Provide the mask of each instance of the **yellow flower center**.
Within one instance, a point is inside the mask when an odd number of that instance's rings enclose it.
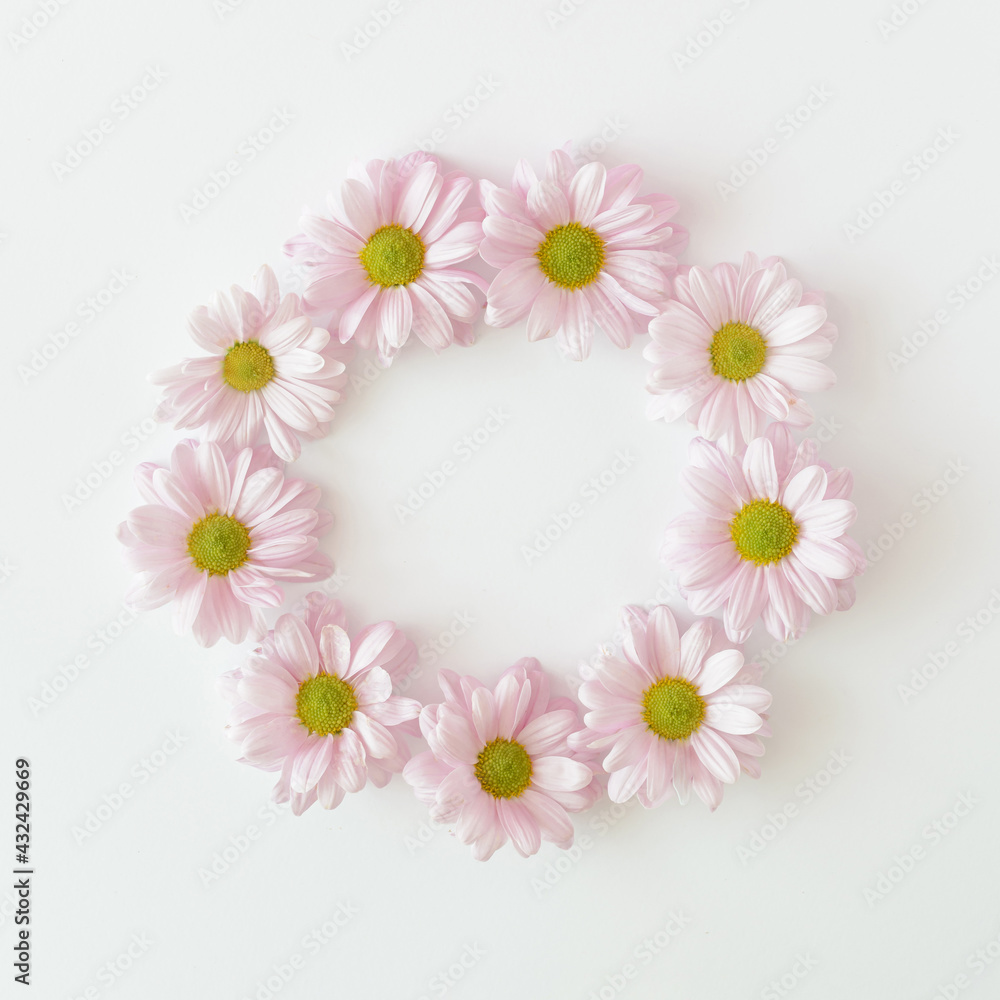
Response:
[[[475,774],[483,789],[495,798],[513,798],[522,794],[529,786],[532,773],[532,763],[527,751],[519,743],[498,738],[485,746],[478,756],[475,768]]]
[[[351,684],[334,675],[322,673],[309,677],[301,683],[296,699],[296,710],[299,720],[314,734],[323,736],[338,733],[348,726],[358,705],[354,689]]]
[[[757,329],[746,324],[738,322],[729,322],[720,328],[714,335],[709,348],[713,372],[729,381],[744,381],[757,375],[763,367],[766,359],[766,341]]]
[[[187,549],[198,569],[211,575],[223,576],[247,562],[247,553],[252,543],[250,533],[244,524],[235,518],[215,511],[195,523],[187,538]]]
[[[788,509],[779,503],[758,498],[743,506],[730,523],[730,532],[735,545],[742,558],[761,566],[778,561],[787,555],[795,545],[799,528]]]
[[[228,384],[239,391],[249,392],[261,389],[275,377],[273,359],[269,352],[256,341],[247,341],[234,344],[229,348],[223,361],[223,377]]]
[[[642,717],[649,729],[663,739],[674,740],[686,739],[699,728],[706,711],[706,704],[700,696],[696,687],[685,679],[668,677],[657,681],[644,692]]]
[[[592,283],[598,276],[605,261],[605,242],[594,229],[573,222],[550,229],[536,251],[540,269],[550,281],[564,288],[574,290]]]
[[[391,224],[382,227],[374,232],[360,252],[359,257],[372,283],[385,287],[408,285],[422,274],[425,252],[425,247],[418,234],[397,224]]]

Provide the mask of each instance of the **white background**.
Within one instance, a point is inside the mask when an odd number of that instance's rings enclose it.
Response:
[[[71,1],[48,18],[40,1],[7,0],[0,21],[0,234],[5,320],[0,386],[6,436],[0,598],[5,626],[2,712],[4,866],[13,866],[13,759],[27,755],[33,767],[33,996],[49,998],[492,998],[682,997],[996,997],[1000,982],[997,845],[997,592],[997,281],[998,250],[997,7],[982,0],[906,0],[906,12],[885,2],[589,0],[559,16],[556,0],[401,0],[364,49],[344,51],[371,18],[372,0],[149,4]],[[782,256],[805,286],[824,289],[841,336],[831,360],[840,384],[812,402],[825,423],[822,457],[856,472],[857,540],[881,556],[860,581],[855,610],[823,620],[788,650],[761,635],[775,707],[762,779],[739,781],[712,815],[700,803],[577,817],[587,847],[568,859],[550,845],[526,862],[506,848],[484,866],[446,830],[434,830],[402,780],[300,818],[266,808],[272,777],[233,762],[214,679],[244,652],[173,635],[167,610],[129,621],[120,604],[128,581],[112,531],[138,499],[130,470],[140,460],[165,461],[178,434],[148,423],[157,398],[144,376],[193,352],[184,324],[191,308],[268,261],[296,288],[280,249],[306,206],[318,211],[353,159],[403,154],[439,127],[445,163],[506,184],[518,156],[542,166],[548,149],[566,143],[609,164],[640,162],[652,189],[675,195],[692,236],[686,263],[737,261],[745,249]],[[519,656],[538,655],[560,689],[615,631],[619,606],[668,594],[671,575],[656,559],[664,523],[684,505],[677,484],[691,430],[645,422],[641,347],[622,353],[601,342],[588,362],[574,365],[514,327],[435,357],[415,343],[376,381],[355,380],[328,439],[309,445],[295,472],[320,482],[337,525],[323,543],[342,573],[340,592],[353,626],[392,617],[421,645],[447,634],[459,614],[476,620],[435,665],[429,646],[411,693],[433,701],[439,664],[491,681]],[[401,523],[394,509],[493,409],[510,418],[417,514]],[[632,466],[544,555],[528,564],[521,550],[624,450]],[[12,976],[11,890],[0,888],[3,995]],[[240,172],[192,218],[181,211],[235,158]],[[118,269],[134,277],[90,322],[82,314]],[[69,151],[106,117],[113,128],[69,170]],[[685,924],[656,955],[643,949],[675,914]],[[921,692],[900,691],[950,642]],[[154,80],[163,79],[123,116],[119,96]],[[72,492],[96,468],[99,486],[79,504]],[[938,334],[918,332],[938,312]]]

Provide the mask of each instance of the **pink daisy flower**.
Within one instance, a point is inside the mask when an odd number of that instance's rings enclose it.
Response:
[[[641,317],[655,316],[668,298],[668,276],[676,267],[676,256],[687,244],[687,231],[668,222],[678,209],[674,199],[658,194],[638,196],[644,172],[633,164],[607,169],[596,161],[577,168],[563,149],[550,153],[545,178],[540,181],[524,159],[517,166],[510,191],[484,181],[480,185],[480,197],[487,214],[480,253],[488,264],[501,269],[488,290],[486,323],[505,328],[527,317],[528,338],[533,341],[554,335],[569,356],[580,361],[589,355],[596,324],[618,347],[629,347]]]
[[[328,216],[304,215],[300,222],[303,232],[285,243],[285,252],[308,269],[308,283],[303,296],[308,308],[318,312],[333,311],[340,342],[356,341],[366,349],[376,345],[382,363],[387,366],[412,333],[437,352],[455,342],[469,344],[472,340],[471,324],[480,310],[471,288],[485,288],[482,277],[453,266],[476,255],[482,236],[482,213],[476,205],[463,206],[473,181],[460,171],[442,173],[438,158],[416,151],[400,161],[372,160],[342,185],[342,207],[328,198]]]
[[[677,570],[681,588],[694,614],[707,614],[722,606],[727,635],[733,642],[743,643],[760,617],[768,631],[781,641],[799,637],[807,628],[812,610],[822,615],[849,608],[854,600],[853,578],[865,569],[865,559],[859,545],[845,533],[856,517],[856,507],[848,500],[854,482],[848,469],[834,469],[816,458],[816,442],[806,441],[796,448],[786,426],[774,423],[763,436],[750,442],[741,458],[734,458],[718,446],[699,438],[691,443],[691,464],[682,474],[682,485],[697,510],[677,516],[669,525],[662,557]]]
[[[651,372],[646,389],[657,397],[649,402],[649,417],[671,421],[685,414],[707,440],[725,439],[728,448],[760,436],[768,420],[785,421],[799,427],[809,426],[815,418],[798,393],[826,389],[834,384],[835,375],[821,360],[829,355],[838,332],[828,320],[821,292],[804,292],[798,281],[788,278],[783,264],[776,256],[760,261],[755,254],[746,253],[739,271],[728,262],[708,270],[693,266],[673,279],[673,298],[649,325],[651,340],[644,349],[644,357],[658,366]]]
[[[278,580],[308,582],[325,578],[332,570],[331,560],[317,551],[318,539],[333,521],[327,512],[316,509],[320,489],[299,479],[286,478],[276,457],[266,448],[224,449],[214,442],[200,443],[188,440],[175,446],[169,469],[143,462],[136,470],[136,484],[147,504],[132,511],[117,533],[126,548],[126,563],[138,576],[126,599],[139,611],[174,602],[174,627],[179,634],[192,631],[199,644],[210,647],[222,636],[237,644],[252,632],[258,638],[265,632],[261,608],[280,606],[284,596]]]
[[[674,793],[683,805],[692,789],[713,811],[720,804],[724,785],[734,783],[742,772],[759,777],[758,759],[764,751],[760,736],[771,736],[766,717],[772,696],[755,682],[761,678],[757,664],[745,665],[742,652],[729,646],[715,621],[702,617],[681,635],[670,609],[659,605],[649,612],[637,607],[626,607],[621,615],[625,634],[623,658],[603,657],[579,689],[579,698],[589,710],[584,718],[587,729],[573,737],[570,743],[605,753],[603,768],[610,773],[608,788],[610,799],[621,804],[636,795],[645,808],[657,806]]]
[[[341,604],[318,593],[310,594],[304,616],[283,615],[245,665],[224,676],[222,690],[233,704],[228,735],[241,745],[241,761],[266,771],[281,771],[272,795],[276,802],[290,802],[296,816],[316,802],[331,810],[341,803],[346,792],[359,792],[368,781],[380,788],[386,785],[392,774],[400,772],[410,754],[396,727],[419,716],[420,703],[392,694],[392,683],[411,669],[417,656],[414,644],[392,622],[384,621],[367,627],[350,639]]]
[[[179,428],[204,428],[207,438],[242,448],[255,445],[263,429],[274,452],[285,462],[300,457],[300,437],[315,438],[325,433],[334,414],[333,406],[340,398],[351,350],[330,339],[329,332],[316,326],[302,313],[297,295],[280,296],[274,273],[266,264],[257,271],[249,292],[234,284],[228,294],[218,292],[210,305],[197,308],[188,320],[191,337],[210,356],[185,359],[182,363],[154,374],[150,381],[165,388],[164,398],[154,416]]]
[[[418,798],[431,806],[431,818],[440,823],[457,821],[457,834],[464,843],[472,845],[475,859],[486,860],[510,838],[519,854],[526,857],[537,853],[543,838],[567,849],[573,842],[573,827],[568,814],[588,808],[601,794],[591,766],[569,748],[568,738],[581,728],[577,707],[567,698],[550,699],[548,679],[534,658],[523,659],[506,671],[492,691],[473,677],[459,677],[446,669],[438,672],[445,702],[424,707],[420,715],[420,728],[431,749],[408,761],[402,777],[415,788]]]

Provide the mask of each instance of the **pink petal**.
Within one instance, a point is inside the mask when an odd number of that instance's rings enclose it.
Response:
[[[821,362],[812,359],[787,355],[772,355],[767,360],[763,371],[799,392],[809,392],[820,391],[830,388],[836,381],[836,376],[830,368]]]
[[[335,739],[335,744],[330,766],[332,772],[337,782],[348,792],[358,792],[364,787],[367,777],[364,747],[360,739],[352,729],[348,728],[341,731]]]
[[[707,726],[701,726],[689,739],[690,745],[700,761],[710,773],[725,783],[734,783],[739,776],[740,768],[738,760],[733,750],[724,739]]]
[[[364,712],[356,711],[351,720],[350,726],[360,737],[368,754],[378,759],[391,758],[397,753],[397,746],[396,741],[384,726],[368,717]]]
[[[353,676],[375,663],[379,663],[379,658],[387,645],[393,638],[396,632],[395,623],[384,621],[366,628],[356,636],[353,645],[353,653],[349,670],[344,676]]]
[[[620,731],[616,742],[603,761],[603,766],[606,771],[610,772],[638,764],[645,759],[654,742],[659,739],[650,729],[645,722],[641,723]]]
[[[186,539],[192,528],[192,522],[176,511],[164,506],[146,505],[134,509],[129,513],[127,521],[129,528],[140,541],[149,545],[177,549],[186,552]]]
[[[569,185],[569,199],[570,213],[574,220],[586,227],[591,226],[603,200],[606,177],[606,169],[599,161],[593,161],[579,168]]]
[[[327,673],[338,676],[342,678],[346,675],[350,662],[351,645],[349,637],[343,628],[332,624],[323,626],[320,635],[319,651],[323,666]]]
[[[520,799],[537,824],[544,839],[568,847],[572,841],[574,834],[573,826],[564,807],[548,796],[539,793],[529,788],[523,794]]]
[[[762,568],[751,562],[745,560],[734,578],[731,595],[726,610],[727,626],[736,632],[752,626],[762,612],[767,600],[767,590]]]
[[[799,508],[822,501],[827,488],[827,474],[819,465],[810,465],[797,473],[785,486],[781,502],[794,516]]]
[[[680,640],[680,666],[679,677],[691,681],[698,677],[706,653],[711,643],[713,631],[712,623],[707,619],[698,619],[683,635]]]
[[[743,470],[748,486],[755,497],[777,501],[779,496],[779,478],[777,472],[772,444],[767,438],[757,438],[749,442],[743,461]]]
[[[290,777],[291,789],[298,792],[307,792],[313,789],[331,762],[334,751],[334,737],[329,735],[324,737],[313,736],[307,739],[295,756]]]
[[[710,656],[704,662],[698,681],[699,692],[703,697],[717,691],[739,674],[744,664],[744,655],[737,649],[725,649]]]
[[[575,711],[560,710],[546,713],[527,723],[518,734],[517,739],[531,756],[544,755],[563,745],[570,734],[581,726]]]
[[[564,193],[554,184],[547,179],[535,185],[528,193],[527,200],[530,212],[546,232],[558,226],[567,224],[572,221],[568,199]]]
[[[634,796],[645,783],[647,770],[645,760],[639,764],[617,770],[610,774],[608,781],[608,795],[613,802],[623,803]]]
[[[745,706],[728,703],[716,702],[707,706],[703,721],[705,725],[723,733],[742,734],[749,734],[756,733],[760,728],[762,721],[760,715]]]
[[[561,790],[574,791],[584,788],[590,783],[593,777],[593,771],[587,765],[563,756],[541,756],[532,759],[532,769],[531,784],[543,789],[557,791]]]
[[[493,742],[497,737],[497,714],[495,702],[492,693],[484,688],[479,688],[472,693],[472,718],[476,731],[477,736],[483,745]]]
[[[241,698],[267,712],[291,716],[295,714],[297,689],[272,674],[247,675],[239,682],[238,691]]]
[[[468,719],[453,712],[442,713],[437,726],[437,735],[443,750],[455,761],[470,765],[475,763],[483,747]]]
[[[646,634],[646,642],[649,667],[657,678],[676,676],[679,668],[680,648],[677,624],[668,607],[659,605],[650,612]]]
[[[290,669],[293,675],[301,681],[311,674],[316,673],[318,668],[318,652],[313,636],[303,621],[295,615],[285,614],[278,619],[274,628],[274,641],[278,653],[285,666]]]
[[[497,813],[501,823],[518,853],[525,857],[533,855],[539,850],[541,842],[540,829],[538,823],[524,804],[515,799],[501,799],[496,802]]]
[[[836,580],[847,579],[855,575],[855,560],[844,546],[833,540],[817,537],[806,536],[800,538],[795,547],[795,552],[801,564],[818,574]]]
[[[391,678],[381,667],[373,666],[364,673],[361,680],[357,683],[357,678],[362,675],[358,674],[352,675],[351,682],[355,687],[355,696],[359,706],[367,710],[369,706],[383,702],[390,697],[392,688]]]
[[[368,704],[365,708],[365,713],[373,719],[385,726],[394,726],[416,718],[420,715],[421,705],[417,700],[396,696],[391,696],[384,701]]]
[[[844,534],[856,519],[857,510],[854,504],[847,500],[830,499],[799,507],[795,513],[795,518],[800,527],[811,536],[818,535],[836,538]]]

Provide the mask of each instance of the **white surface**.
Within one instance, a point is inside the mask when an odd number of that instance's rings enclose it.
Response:
[[[1000,625],[961,633],[965,618],[997,610],[997,371],[996,274],[967,302],[957,290],[998,250],[996,5],[907,0],[898,30],[879,29],[893,3],[735,2],[706,50],[681,70],[674,60],[721,4],[590,0],[550,25],[556,2],[403,0],[379,36],[349,60],[341,49],[370,18],[371,1],[297,2],[68,3],[24,45],[10,39],[43,4],[14,0],[3,7],[0,257],[7,314],[0,382],[7,446],[0,595],[6,627],[1,761],[33,761],[35,997],[240,998],[388,997],[545,998],[630,997],[777,997],[793,989],[796,998],[997,996],[1000,964],[977,964],[977,949],[1000,953],[996,711]],[[528,862],[507,849],[483,866],[450,833],[426,828],[424,810],[401,781],[299,819],[267,810],[271,776],[234,763],[213,681],[241,652],[172,635],[168,610],[146,614],[103,648],[98,632],[118,616],[127,579],[112,529],[137,500],[130,474],[138,460],[164,460],[177,434],[160,428],[140,443],[129,436],[156,405],[146,374],[192,352],[183,324],[189,309],[267,261],[288,275],[279,250],[305,204],[317,209],[353,158],[401,154],[441,127],[446,161],[502,183],[522,154],[540,166],[549,147],[614,136],[602,160],[643,164],[649,189],[673,193],[693,234],[687,263],[737,260],[745,248],[782,255],[806,286],[825,288],[841,338],[831,359],[841,384],[813,401],[827,425],[823,456],[856,471],[857,538],[867,547],[893,524],[909,525],[861,581],[856,609],[820,622],[793,648],[772,647],[773,732],[760,781],[739,781],[713,816],[699,804],[628,810],[612,827],[592,812],[577,823],[588,845],[571,865],[550,845]],[[438,663],[491,680],[520,655],[536,655],[562,679],[613,635],[620,604],[652,600],[671,578],[655,559],[664,522],[682,505],[677,483],[691,431],[644,422],[644,361],[600,343],[589,363],[575,366],[513,328],[436,358],[417,347],[343,405],[331,436],[309,447],[296,471],[321,482],[338,524],[325,543],[347,580],[340,592],[354,625],[390,616],[423,644],[449,629],[457,612],[476,620]],[[527,567],[519,549],[622,450],[635,457],[625,476],[545,555]],[[418,514],[401,525],[393,509],[496,406],[510,419]],[[117,450],[125,459],[84,503],[68,510],[62,495]],[[897,688],[949,641],[958,655],[906,704]],[[113,126],[93,153],[61,179],[52,165],[104,118]],[[74,319],[80,333],[27,383],[17,370]],[[940,309],[948,322],[895,372],[889,355]],[[108,283],[115,268],[136,276],[90,324],[78,306]],[[189,222],[180,209],[234,158],[241,171]],[[844,227],[897,180],[895,203],[853,242]],[[716,186],[769,139],[768,160],[728,199]],[[81,653],[90,665],[39,713],[29,705]],[[293,118],[251,161],[244,144],[278,109]],[[93,835],[74,834],[123,782],[132,793]],[[915,846],[924,854],[880,902],[865,896]],[[150,69],[164,77],[133,110],[115,101]],[[657,956],[642,949],[675,912],[690,919]],[[250,847],[213,883],[198,875],[234,842]],[[796,814],[755,857],[753,836],[784,808]],[[448,110],[474,93],[481,77],[496,87],[466,120]],[[948,129],[957,136],[924,172],[911,160]],[[150,775],[141,762],[179,730],[185,742]],[[3,954],[11,956],[10,890],[0,890]],[[344,903],[358,910],[331,940],[321,930]],[[800,128],[779,123],[822,88]],[[287,984],[271,978],[298,953],[303,961]],[[450,986],[439,977],[464,956],[470,967]],[[834,752],[852,758],[832,780],[824,770]],[[412,690],[433,699],[432,665]],[[948,828],[963,792],[977,804]]]

